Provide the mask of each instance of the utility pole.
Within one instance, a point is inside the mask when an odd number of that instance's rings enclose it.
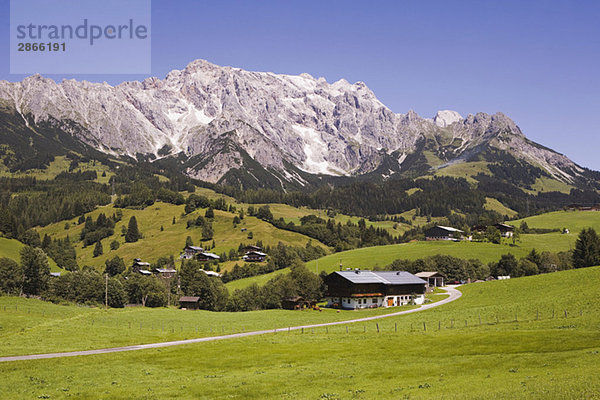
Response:
[[[108,274],[105,274],[105,307],[107,310],[108,306]]]

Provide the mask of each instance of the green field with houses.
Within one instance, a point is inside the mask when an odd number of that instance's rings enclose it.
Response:
[[[571,250],[574,246],[580,231],[586,227],[592,227],[600,233],[600,212],[590,211],[559,211],[508,222],[518,227],[524,221],[532,228],[559,229],[568,228],[570,233],[553,232],[542,234],[521,234],[519,239],[514,243],[509,239],[504,239],[501,244],[473,242],[421,241],[392,245],[362,248],[330,254],[317,260],[309,261],[307,265],[310,270],[315,272],[324,271],[331,272],[339,269],[340,265],[344,268],[357,268],[368,269],[376,267],[382,267],[398,259],[408,259],[413,260],[439,254],[443,254],[465,259],[478,259],[485,263],[496,261],[504,254],[510,253],[519,258],[525,256],[534,248],[539,252],[546,251],[554,252]],[[274,272],[268,275],[248,278],[226,284],[230,290],[244,287],[254,283],[261,284],[286,270]]]

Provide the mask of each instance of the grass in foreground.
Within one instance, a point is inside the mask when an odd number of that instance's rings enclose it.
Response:
[[[600,332],[600,313],[595,305],[600,289],[596,283],[600,277],[600,268],[595,267],[540,276],[468,285],[462,288],[465,296],[457,301],[428,311],[379,321],[379,333],[374,322],[359,324],[318,329],[314,331],[270,334],[257,337],[117,354],[0,364],[2,394],[11,398],[165,398],[226,398],[255,399],[272,398],[321,399],[536,398],[541,399],[600,398]]]
[[[311,310],[296,311],[284,310],[270,310],[234,313],[184,310],[173,308],[163,308],[153,309],[138,307],[105,310],[96,308],[56,305],[38,300],[12,297],[0,297],[0,356],[4,356],[93,349],[185,339],[301,325],[346,320],[407,310],[409,306],[392,308],[354,311],[339,311],[325,308],[322,312]],[[435,296],[441,299],[444,295]]]

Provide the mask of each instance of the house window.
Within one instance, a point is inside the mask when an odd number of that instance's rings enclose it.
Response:
[[[372,301],[372,303],[376,304],[377,303],[377,299],[375,298],[373,298]]]

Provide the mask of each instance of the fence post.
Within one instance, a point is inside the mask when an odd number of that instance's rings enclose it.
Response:
[[[304,331],[304,328],[301,328],[301,332],[303,335]]]
[[[379,327],[378,323],[376,323],[377,331],[378,334],[379,332]]]
[[[438,331],[442,330],[441,329],[441,322],[439,319],[438,324]]]
[[[567,318],[567,311],[565,308],[564,313],[564,317]]]
[[[397,332],[397,324],[396,322],[394,326],[395,328],[395,332]]]
[[[348,326],[346,326],[346,333],[348,333]]]
[[[423,321],[423,326],[425,332],[426,330],[426,323],[427,322]]]

